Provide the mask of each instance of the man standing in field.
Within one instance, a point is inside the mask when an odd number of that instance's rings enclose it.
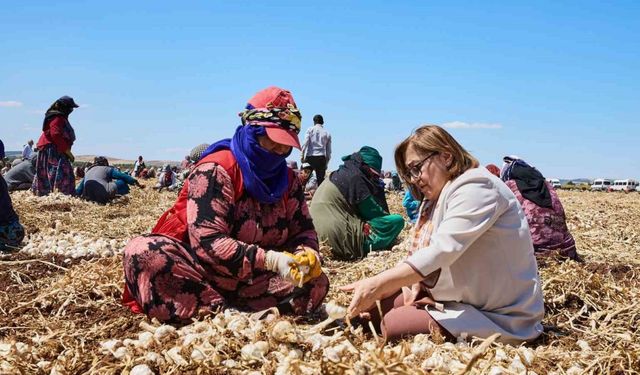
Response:
[[[309,128],[306,133],[304,142],[302,146],[302,163],[308,163],[315,172],[318,185],[320,185],[324,179],[329,161],[331,156],[331,135],[323,128],[324,122],[322,115],[318,114],[313,117],[314,124],[313,127]]]
[[[30,140],[24,145],[22,153],[22,160],[29,160],[33,154],[33,147],[34,141],[32,140]]]

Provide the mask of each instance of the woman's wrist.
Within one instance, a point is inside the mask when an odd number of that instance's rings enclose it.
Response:
[[[422,276],[417,273],[410,266],[403,262],[390,269],[383,272],[375,276],[378,280],[375,281],[384,289],[394,291],[398,290],[404,286],[409,286],[422,280]]]

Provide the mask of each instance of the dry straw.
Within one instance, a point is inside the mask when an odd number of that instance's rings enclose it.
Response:
[[[13,193],[12,199],[30,235],[26,251],[0,258],[0,373],[66,374],[87,373],[103,374],[262,373],[293,374],[338,373],[358,374],[481,373],[501,374],[520,373],[525,374],[637,373],[640,368],[640,340],[638,329],[640,317],[639,266],[637,255],[640,250],[640,195],[560,191],[571,228],[585,261],[581,263],[544,259],[539,262],[546,307],[545,334],[534,343],[519,348],[496,343],[494,338],[446,343],[441,338],[421,335],[396,343],[386,343],[343,322],[341,306],[348,305],[349,297],[336,287],[391,267],[407,253],[403,244],[355,263],[328,260],[323,268],[333,282],[328,299],[336,302],[326,307],[329,316],[320,313],[311,318],[297,319],[279,316],[276,311],[249,314],[230,310],[202,318],[182,327],[167,326],[130,313],[119,305],[123,280],[120,248],[132,236],[147,232],[161,213],[175,198],[175,194],[135,189],[129,198],[103,206],[57,195],[41,199],[26,193]],[[392,211],[401,213],[401,195],[391,194],[389,198]],[[323,246],[322,252],[330,255],[330,248]],[[400,236],[407,238],[407,229]]]

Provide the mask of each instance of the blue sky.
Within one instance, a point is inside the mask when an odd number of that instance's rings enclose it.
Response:
[[[302,2],[268,2],[20,1],[3,4],[0,19],[2,57],[0,61],[0,136],[8,150],[17,149],[29,138],[38,139],[44,110],[60,95],[72,95],[81,106],[70,118],[78,136],[74,154],[101,154],[115,157],[180,160],[192,146],[231,136],[238,122],[237,114],[255,91],[274,84],[291,90],[303,114],[303,132],[310,126],[313,115],[321,112],[332,135],[335,155],[329,167],[337,167],[340,157],[366,144],[378,148],[384,158],[384,169],[393,169],[393,148],[417,126],[428,123],[443,125],[483,163],[501,163],[501,156],[515,153],[539,168],[545,176],[565,178],[589,177],[640,178],[640,1],[594,2],[453,2],[323,1],[321,6]]]

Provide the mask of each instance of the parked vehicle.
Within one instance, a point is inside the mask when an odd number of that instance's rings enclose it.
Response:
[[[599,178],[594,180],[591,186],[591,190],[594,191],[608,191],[612,184],[611,180]]]
[[[551,184],[554,189],[558,189],[561,188],[561,184],[559,179],[551,178],[546,180]]]
[[[611,185],[612,190],[617,191],[635,191],[640,184],[639,182],[633,179],[623,179],[621,180],[616,180],[614,181],[612,187]]]

